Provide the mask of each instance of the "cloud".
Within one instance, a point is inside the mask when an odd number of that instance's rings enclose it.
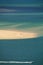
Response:
[[[1,12],[15,12],[17,10],[15,10],[11,9],[13,10],[9,9],[5,9],[1,8],[0,11]]]
[[[16,31],[16,34],[19,33],[19,35],[17,35],[15,38],[31,38],[30,32],[32,34],[32,33],[35,33],[36,34],[37,33],[37,35],[39,37],[39,36],[43,36],[43,23],[6,23],[4,24],[2,23],[0,24],[0,30],[4,30],[2,31],[3,32],[5,33],[6,31],[10,33],[13,34],[12,36],[15,34]],[[11,30],[11,31],[8,31],[8,30]],[[11,36],[10,34],[8,34],[9,35]],[[29,37],[27,36],[30,35]],[[12,38],[14,38],[13,36]],[[0,31],[1,34],[1,31]],[[13,33],[14,32],[14,34]],[[27,32],[29,32],[27,33]],[[7,33],[6,34],[7,35]],[[17,30],[17,31],[16,30]],[[5,31],[5,32],[4,31]],[[18,31],[19,31],[19,32]],[[11,32],[12,32],[12,33]],[[3,33],[2,33],[3,34]],[[2,36],[1,37],[2,37]],[[19,36],[20,36],[20,37]]]
[[[3,13],[1,14],[0,12],[0,15],[22,15],[20,16],[24,15],[22,16],[27,15],[43,15],[43,12],[39,12],[41,13]],[[15,12],[13,11],[6,11],[9,12]],[[3,12],[3,11],[2,10],[2,12]],[[5,12],[5,11],[4,10],[4,12]]]
[[[27,24],[28,23],[0,23],[0,29],[9,29],[7,28],[12,29],[19,28],[20,27],[21,28],[23,26]]]
[[[43,25],[41,26],[37,26],[29,28],[24,29],[24,30],[36,33],[39,35],[37,36],[43,36]]]
[[[22,39],[29,38],[33,38],[37,37],[37,34],[32,32],[25,32],[17,30],[0,30],[0,39]]]

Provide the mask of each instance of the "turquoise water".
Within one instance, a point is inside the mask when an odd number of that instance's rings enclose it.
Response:
[[[23,61],[29,61],[27,62],[31,61],[35,61],[31,64],[15,64],[17,63],[13,64],[5,64],[8,65],[43,65],[43,37],[38,38],[29,39],[15,40],[0,40],[0,61],[19,61],[19,62],[21,61],[25,62]],[[4,64],[0,64],[1,65],[6,65]]]

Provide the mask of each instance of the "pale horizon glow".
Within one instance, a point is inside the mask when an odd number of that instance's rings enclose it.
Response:
[[[36,33],[28,32],[19,31],[13,30],[0,30],[0,39],[20,39],[29,38],[33,38],[37,37],[37,34]]]

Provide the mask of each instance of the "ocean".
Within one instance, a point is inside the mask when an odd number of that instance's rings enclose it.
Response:
[[[43,37],[37,37],[39,38],[26,39],[20,39],[16,40],[18,39],[14,40],[15,39],[9,40],[0,40],[0,65],[43,65]],[[1,61],[5,61],[6,63],[1,63]],[[13,61],[13,63],[10,63],[10,61]],[[9,63],[7,63],[7,62],[8,62]],[[27,62],[27,63],[26,64],[26,62]],[[29,64],[29,62],[30,62],[30,63]]]

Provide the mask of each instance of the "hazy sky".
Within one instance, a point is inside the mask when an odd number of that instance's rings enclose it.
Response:
[[[11,38],[31,38],[31,37],[39,37],[39,36],[43,36],[43,0],[0,0],[0,40],[2,38],[4,39],[4,38],[10,38],[11,35]],[[15,32],[17,32],[16,35],[15,35]],[[16,37],[16,35],[20,37]],[[7,37],[7,35],[10,35]],[[6,34],[4,34],[6,32]],[[21,37],[21,35],[23,36]],[[14,35],[13,32],[14,32]],[[19,35],[18,35],[19,32]],[[1,32],[3,32],[1,33]],[[30,36],[29,35],[30,34]],[[13,37],[13,36],[15,36]],[[7,31],[7,32],[6,31]],[[13,35],[12,34],[13,34]],[[6,36],[5,35],[6,35]]]
[[[14,6],[20,7],[24,7],[22,6],[28,7],[32,7],[30,6],[34,7],[38,6],[36,7],[40,6],[39,7],[43,6],[43,0],[0,0],[0,7],[4,6],[2,7],[6,6],[10,7],[9,6],[13,7],[11,6],[16,7]]]

